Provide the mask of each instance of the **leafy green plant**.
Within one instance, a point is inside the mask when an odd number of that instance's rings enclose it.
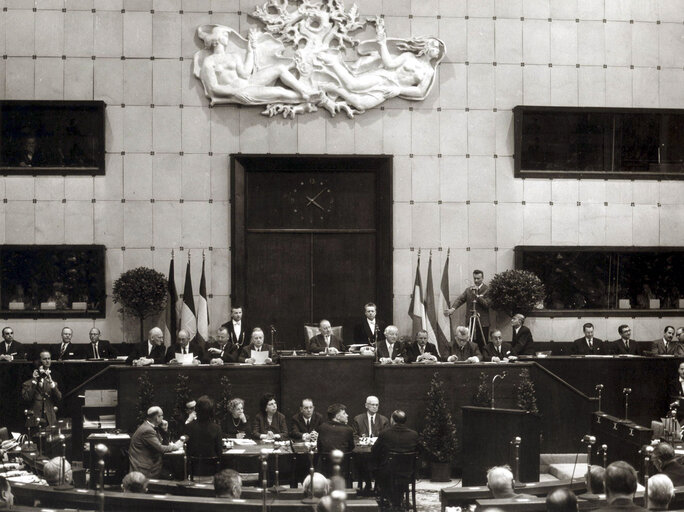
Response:
[[[484,372],[480,372],[479,382],[478,387],[472,401],[473,405],[481,407],[491,407],[492,402],[491,381],[490,377]]]
[[[457,430],[447,403],[444,388],[444,384],[436,371],[431,381],[430,388],[426,397],[426,417],[425,426],[420,435],[419,441],[429,459],[434,462],[450,462],[457,454],[459,450],[459,440]]]
[[[167,296],[167,278],[161,273],[146,267],[138,267],[123,273],[114,283],[112,296],[114,303],[119,303],[123,306],[119,311],[125,314],[130,314],[139,318],[140,326],[140,341],[144,340],[143,323],[145,318],[158,313],[165,307]]]
[[[544,285],[538,276],[530,271],[512,269],[496,274],[489,283],[489,295],[491,303],[491,307],[495,310],[504,312],[510,316],[519,313],[526,315],[540,304],[542,304],[546,294]]]
[[[227,430],[227,423],[232,417],[228,408],[228,404],[232,398],[232,386],[228,377],[224,375],[221,377],[219,389],[221,390],[221,394],[216,404],[216,417],[224,432]]]
[[[186,374],[179,373],[177,377],[174,393],[175,399],[173,412],[169,427],[172,437],[178,437],[183,433],[182,430],[186,419],[185,414],[186,404],[190,401],[189,376]]]
[[[536,390],[534,384],[531,379],[529,370],[523,369],[520,373],[520,383],[515,386],[516,398],[516,403],[519,409],[525,410],[529,412],[538,414],[539,412],[536,399]]]
[[[137,378],[137,400],[138,406],[137,425],[141,424],[147,417],[147,410],[155,404],[154,393],[154,388],[149,378],[146,374],[144,374]]]

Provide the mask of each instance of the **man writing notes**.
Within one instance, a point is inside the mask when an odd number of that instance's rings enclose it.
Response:
[[[468,341],[469,337],[469,331],[467,327],[461,326],[457,326],[455,333],[455,339],[450,340],[447,344],[446,353],[441,355],[444,362],[462,362],[477,363],[483,359],[482,355],[477,345],[473,342]]]
[[[328,320],[323,319],[319,324],[320,333],[310,339],[307,345],[307,352],[312,353],[319,353],[324,352],[330,354],[336,354],[340,352],[346,352],[347,349],[342,340],[333,334],[331,325]]]
[[[450,308],[445,310],[445,314],[451,316],[462,304],[466,303],[466,323],[471,318],[474,313],[478,314],[482,332],[475,326],[474,340],[477,344],[479,348],[483,348],[487,340],[490,322],[489,321],[489,313],[490,301],[488,295],[488,287],[484,283],[484,272],[476,269],[473,273],[473,279],[474,285],[465,289],[461,295],[452,303]]]
[[[354,331],[354,343],[363,343],[371,345],[375,344],[376,342],[384,340],[384,323],[376,317],[377,311],[377,306],[373,303],[368,302],[364,307],[365,318],[361,323],[355,326]]]

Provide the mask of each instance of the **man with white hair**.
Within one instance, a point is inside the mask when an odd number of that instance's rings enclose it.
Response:
[[[142,342],[134,346],[129,356],[126,360],[126,364],[137,366],[145,366],[153,364],[163,364],[165,359],[166,349],[164,342],[164,336],[162,330],[158,327],[153,327],[148,334],[148,340]]]
[[[189,354],[193,354],[193,364],[199,364],[204,358],[204,351],[197,341],[190,339],[190,334],[184,329],[180,329],[177,334],[177,339],[176,343],[170,346],[166,351],[165,362],[172,364],[177,364],[181,362],[176,358],[177,354],[185,355]]]
[[[168,430],[168,424],[163,418],[163,412],[160,406],[153,406],[148,409],[146,419],[138,428],[131,438],[129,449],[129,459],[131,471],[138,471],[149,478],[160,478],[162,471],[162,455],[182,448],[184,442],[180,441],[166,445],[162,444],[162,436],[157,429]]]
[[[333,334],[331,325],[329,321],[324,319],[319,322],[319,333],[308,340],[307,347],[307,352],[312,353],[319,353],[326,352],[329,354],[336,354],[339,352],[346,352],[347,348],[344,344],[342,340]]]
[[[492,493],[494,499],[527,499],[534,498],[534,496],[525,494],[519,494],[514,491],[514,480],[512,472],[508,466],[497,466],[487,470],[487,486]]]
[[[648,510],[664,511],[668,509],[669,504],[675,493],[673,483],[667,475],[663,474],[657,474],[650,477],[648,481],[648,497],[649,501],[648,506]]]
[[[526,317],[521,314],[516,314],[511,318],[512,333],[511,352],[513,356],[524,355],[534,355],[534,342],[532,334],[529,328],[523,325]]]
[[[313,475],[313,487],[311,483],[311,475],[307,475],[302,484],[304,495],[309,497],[320,498],[329,494],[330,492],[330,482],[322,473],[315,472]]]
[[[397,364],[404,363],[406,355],[404,346],[402,342],[398,341],[398,328],[393,325],[389,325],[384,330],[384,334],[385,340],[379,341],[376,344],[376,360],[383,364]]]
[[[455,331],[454,339],[447,343],[445,354],[441,354],[444,362],[463,362],[476,363],[481,361],[483,357],[476,343],[469,341],[469,331],[467,327],[462,326],[458,326]]]

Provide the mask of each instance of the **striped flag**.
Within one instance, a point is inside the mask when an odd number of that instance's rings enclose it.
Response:
[[[440,339],[439,331],[439,327],[437,323],[437,315],[435,306],[433,280],[432,277],[432,257],[430,252],[430,256],[428,270],[427,284],[425,296],[426,326],[425,328],[428,332],[428,341],[436,347],[439,353],[447,353],[442,349],[446,340]]]
[[[172,249],[172,251],[168,274],[167,291],[167,301],[165,309],[162,313],[159,324],[164,334],[164,339],[167,346],[176,342],[176,334],[178,327],[178,296],[175,283],[174,254]]]
[[[443,347],[446,351],[446,345],[452,336],[451,327],[451,321],[449,316],[444,315],[444,310],[450,309],[449,286],[449,261],[450,249],[448,249],[440,285],[440,289],[438,305],[436,314],[437,316],[437,323],[438,345],[441,354]]]
[[[207,294],[206,289],[205,266],[205,257],[203,252],[202,270],[199,291],[199,297],[197,307],[197,341],[203,346],[209,339],[209,320]]]
[[[185,282],[180,321],[180,329],[183,329],[187,331],[191,340],[194,338],[197,332],[197,319],[195,313],[194,299],[193,295],[191,277],[190,255],[188,252],[188,260],[186,269]]]
[[[418,255],[418,259],[412,297],[408,312],[413,321],[412,334],[415,335],[420,330],[426,328],[425,308],[422,297],[422,283],[420,275],[420,249]]]

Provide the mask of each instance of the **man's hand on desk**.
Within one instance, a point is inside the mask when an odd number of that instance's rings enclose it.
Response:
[[[260,439],[277,440],[281,438],[280,434],[275,434],[271,431],[269,430],[267,434],[262,434],[260,435]]]
[[[405,360],[401,357],[397,357],[393,359],[389,358],[380,358],[380,363],[383,364],[403,364]]]
[[[143,357],[140,358],[133,361],[133,366],[145,366],[150,365],[154,363],[154,359]]]
[[[425,353],[417,357],[416,363],[425,363],[436,362],[437,358],[433,355],[428,353]]]
[[[245,358],[245,363],[250,364],[255,364],[255,360],[251,358],[247,358],[246,360]],[[271,364],[273,363],[272,359],[267,357],[264,361],[265,364]]]
[[[0,355],[0,361],[2,360],[11,362],[12,360],[13,362],[13,356],[10,354],[2,354],[4,355]]]
[[[302,440],[306,442],[316,442],[318,438],[318,432],[314,430],[310,433],[304,433],[302,436]]]
[[[223,365],[224,363],[222,359],[220,358],[214,358],[210,360],[210,365]]]

